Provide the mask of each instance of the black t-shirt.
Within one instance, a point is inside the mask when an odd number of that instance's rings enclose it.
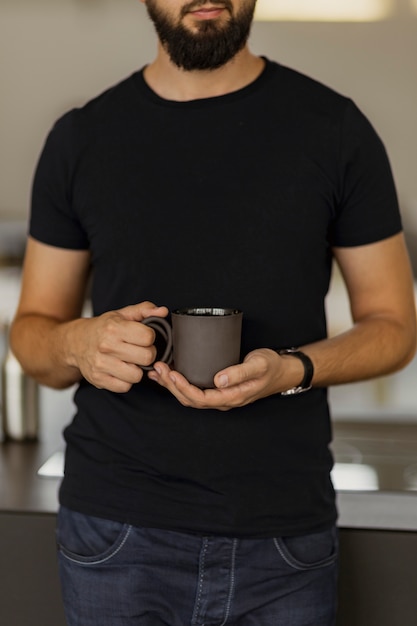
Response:
[[[235,307],[244,311],[242,355],[255,348],[297,346],[327,337],[324,303],[329,284],[333,246],[356,246],[381,240],[402,230],[391,172],[383,145],[366,119],[351,101],[317,82],[283,66],[267,61],[263,74],[249,86],[224,96],[183,102],[167,101],[155,95],[139,71],[78,110],[73,110],[58,121],[49,136],[38,165],[34,183],[30,231],[34,238],[56,247],[91,250],[93,276],[91,294],[94,315],[148,299],[171,309],[187,306]],[[84,380],[75,394],[77,413],[65,432],[67,447],[65,475],[60,492],[61,502],[74,510],[140,525],[201,533],[259,537],[312,531],[331,525],[337,517],[330,475],[332,459],[328,446],[332,436],[325,389],[317,388],[296,397],[273,396],[228,412],[183,408],[172,395],[149,380],[143,380],[124,395],[97,389]]]

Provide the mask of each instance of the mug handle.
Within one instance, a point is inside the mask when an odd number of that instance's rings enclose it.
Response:
[[[158,357],[157,361],[162,361],[168,364],[172,362],[173,355],[172,352],[172,328],[168,321],[164,318],[155,316],[151,316],[144,319],[141,323],[152,328],[162,336],[166,343],[164,351],[161,357]],[[149,366],[141,366],[142,370],[149,371],[153,369],[153,364]]]

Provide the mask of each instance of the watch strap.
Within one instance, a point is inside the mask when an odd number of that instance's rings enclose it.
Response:
[[[281,392],[281,396],[287,396],[296,395],[307,391],[312,388],[312,381],[314,373],[314,366],[312,361],[309,356],[308,356],[297,348],[289,348],[287,349],[279,349],[275,351],[280,355],[289,355],[299,359],[303,363],[304,369],[304,375],[302,380],[299,385],[285,391]]]

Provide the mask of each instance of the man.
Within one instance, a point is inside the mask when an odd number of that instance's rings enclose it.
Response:
[[[223,624],[245,626],[330,626],[335,621],[337,552],[335,500],[330,478],[332,461],[328,446],[331,434],[325,387],[388,374],[404,366],[414,355],[416,331],[413,286],[392,177],[383,146],[368,122],[351,101],[299,73],[252,54],[247,43],[256,0],[143,0],[160,39],[155,61],[86,105],[60,118],[48,138],[34,180],[31,220],[20,302],[12,330],[13,349],[27,371],[44,384],[62,388],[78,382],[76,416],[64,433],[67,443],[65,477],[61,486],[58,536],[64,602],[69,626]],[[213,389],[202,390],[189,384],[182,375],[159,360],[146,376],[141,368],[155,361],[154,331],[140,322],[150,315],[164,317],[180,306],[230,306],[244,310],[242,363],[217,373]],[[353,322],[351,330],[328,340],[323,306],[334,258],[340,266],[349,293]],[[93,318],[80,317],[90,270]]]

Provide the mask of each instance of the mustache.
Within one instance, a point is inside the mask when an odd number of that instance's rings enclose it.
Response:
[[[216,6],[223,7],[228,10],[232,14],[233,6],[231,0],[194,0],[183,6],[181,12],[181,16],[184,17],[188,13],[208,4],[212,6]]]

